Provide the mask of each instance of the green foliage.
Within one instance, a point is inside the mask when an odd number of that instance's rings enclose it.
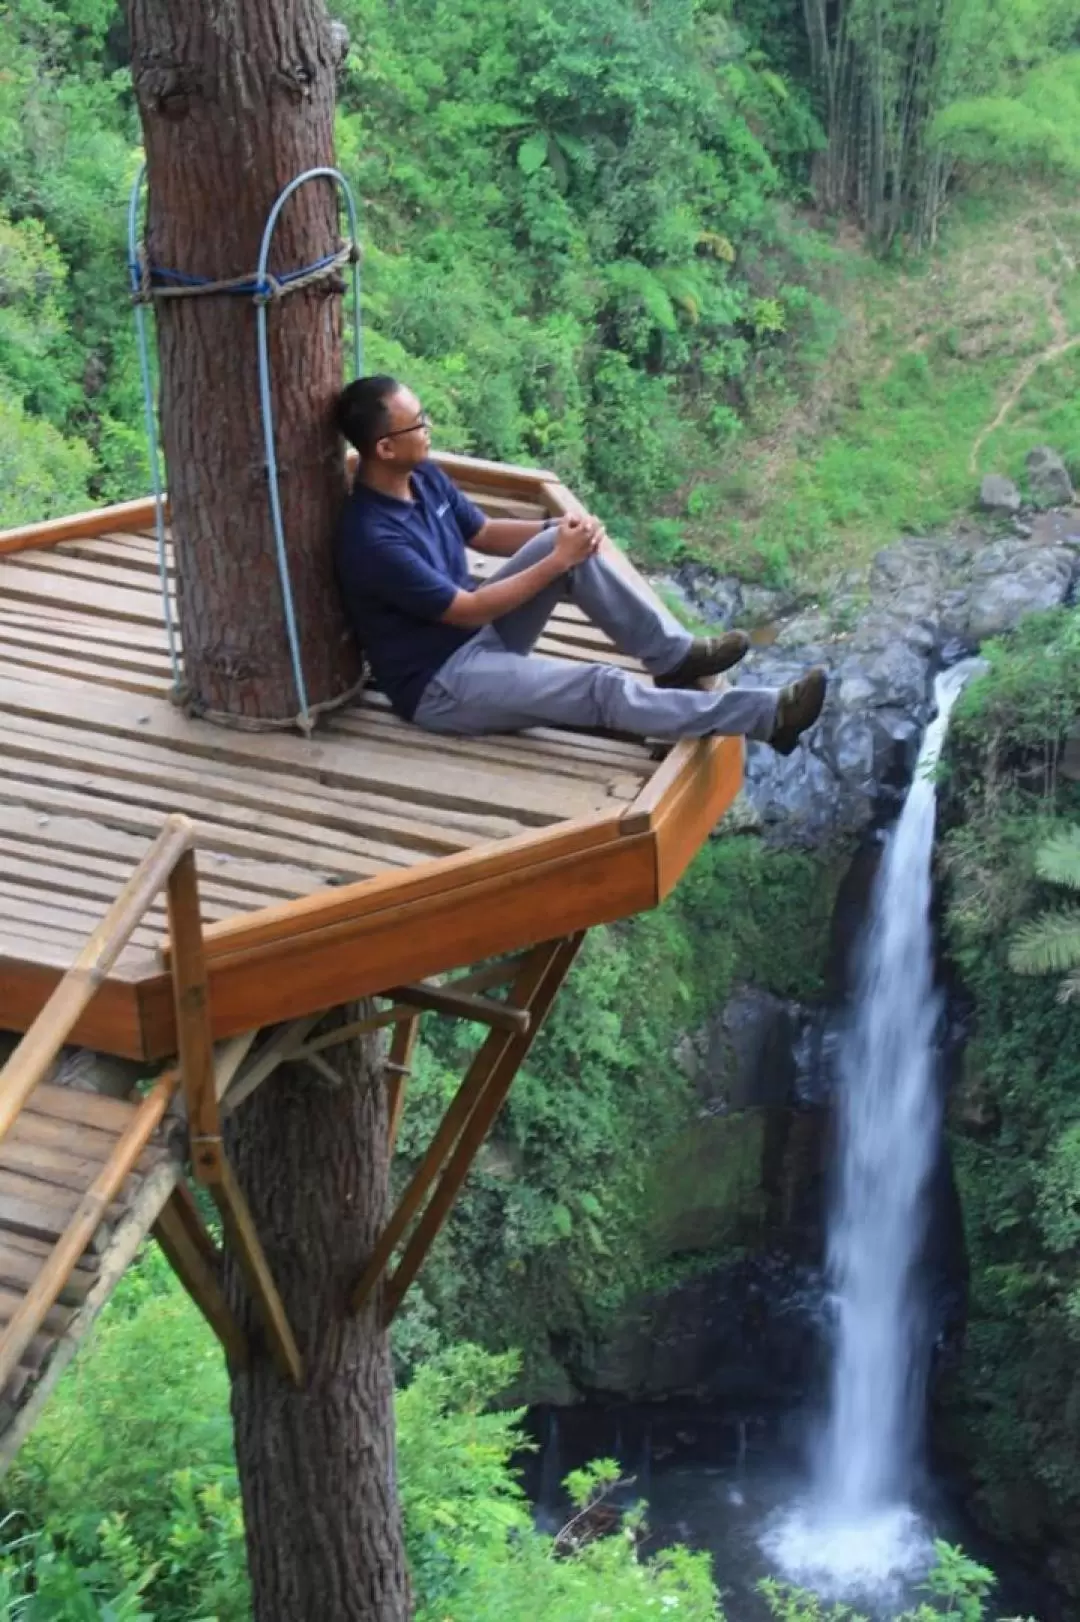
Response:
[[[812,997],[819,992],[836,877],[829,866],[802,854],[769,852],[755,838],[727,837],[708,844],[665,906],[623,925],[593,930],[499,1121],[401,1318],[397,1349],[405,1367],[428,1354],[441,1338],[469,1336],[495,1349],[522,1346],[526,1361],[523,1388],[534,1395],[547,1389],[550,1340],[586,1337],[635,1291],[646,1285],[657,1258],[651,1234],[666,1225],[655,1204],[667,1149],[695,1116],[694,1088],[672,1056],[679,1038],[722,1006],[736,980],[756,983],[786,997]],[[398,1178],[406,1178],[427,1145],[479,1032],[453,1031],[428,1019],[399,1143]],[[746,1166],[731,1187],[737,1195],[753,1171]],[[732,1138],[732,1153],[749,1140]]]
[[[1074,906],[1066,909],[1049,909],[1037,918],[1026,920],[1015,935],[1010,955],[1011,968],[1022,974],[1065,974],[1057,992],[1061,1001],[1069,1001],[1080,997],[1080,908]],[[1039,846],[1035,854],[1035,869],[1039,879],[1074,890],[1080,889],[1080,828],[1076,825],[1057,830]]]
[[[1080,1407],[1075,1370],[1080,1327],[1080,1087],[1075,1009],[1056,1000],[1054,983],[1013,973],[1010,942],[1045,909],[1045,884],[1069,864],[1080,794],[1058,771],[1064,737],[1080,698],[1080,629],[1074,612],[1028,619],[1016,634],[990,649],[991,670],[964,695],[955,715],[944,809],[948,948],[974,1004],[974,1028],[953,1113],[954,1148],[972,1268],[966,1353],[950,1396],[989,1518],[1017,1541],[1044,1547],[1048,1536],[1065,1548],[1076,1548],[1080,1495],[1072,1462],[1080,1442]],[[1075,1587],[1080,1568],[1067,1557],[1061,1575]]]
[[[127,1276],[4,1483],[7,1516],[0,1524],[0,1615],[14,1622],[243,1622],[250,1614],[224,1370],[209,1332],[153,1247]],[[510,1461],[523,1447],[518,1413],[494,1407],[514,1373],[514,1356],[493,1357],[464,1343],[427,1362],[397,1399],[398,1464],[418,1622],[654,1622],[670,1613],[692,1622],[724,1622],[708,1556],[675,1548],[644,1559],[637,1548],[645,1510],[627,1516],[623,1532],[569,1553],[535,1529]],[[945,1614],[981,1622],[989,1575],[943,1544],[926,1589],[932,1600],[905,1622],[931,1622]],[[772,1614],[798,1622],[840,1618],[809,1596],[771,1583],[764,1586]],[[568,1477],[568,1489],[580,1509],[605,1497],[620,1473],[613,1461],[601,1461]]]
[[[4,1486],[9,1513],[0,1530],[0,1614],[16,1622],[244,1622],[250,1613],[224,1369],[206,1327],[151,1250],[107,1309],[95,1336],[66,1377]],[[536,1533],[509,1461],[523,1445],[516,1413],[488,1410],[513,1373],[513,1358],[492,1358],[464,1344],[426,1365],[398,1400],[398,1455],[409,1558],[418,1601],[418,1622],[502,1622],[539,1617],[542,1622],[586,1622],[618,1615],[621,1622],[649,1622],[671,1596],[691,1622],[714,1622],[720,1615],[707,1557],[675,1551],[644,1562],[626,1537],[556,1561],[551,1539]]]
[[[961,1622],[982,1622],[986,1615],[986,1600],[996,1583],[993,1573],[971,1559],[958,1547],[936,1539],[935,1544],[936,1563],[920,1588],[927,1596],[926,1601],[896,1617],[893,1622],[930,1622],[942,1616],[954,1616]],[[816,1596],[782,1582],[767,1580],[758,1585],[771,1615],[779,1622],[867,1622],[846,1606],[830,1605]]]
[[[340,84],[338,159],[365,199],[367,365],[405,374],[424,396],[444,445],[553,465],[624,521],[656,504],[716,441],[711,419],[727,432],[731,383],[775,366],[773,351],[813,325],[789,248],[780,241],[772,202],[786,186],[785,169],[813,135],[804,100],[716,9],[671,1],[643,10],[627,0],[573,1],[554,12],[536,0],[506,8],[417,0],[388,8],[372,0],[350,0],[339,9],[354,41]],[[105,0],[11,0],[3,6],[6,69],[0,84],[0,403],[48,422],[91,456],[78,498],[139,494],[147,474],[124,266],[124,211],[138,134],[115,8]],[[42,443],[27,494],[48,513],[47,446]]]
[[[844,321],[831,346],[802,339],[771,399],[756,394],[736,444],[722,450],[717,467],[700,486],[720,498],[681,526],[680,545],[698,554],[709,551],[725,568],[747,576],[764,575],[807,591],[828,585],[838,569],[859,567],[900,533],[933,534],[947,531],[974,499],[982,473],[1003,472],[1024,486],[1026,456],[1034,444],[1052,444],[1080,475],[1080,349],[1059,347],[1080,332],[1080,233],[1067,191],[1015,189],[988,178],[975,181],[951,209],[947,234],[935,252],[887,264],[847,251],[821,270],[832,303],[844,310]]]

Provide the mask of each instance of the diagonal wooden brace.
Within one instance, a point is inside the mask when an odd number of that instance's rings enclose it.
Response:
[[[526,1056],[583,939],[580,935],[542,944],[529,953],[509,994],[509,1003],[530,1015],[527,1031],[492,1030],[475,1057],[425,1155],[378,1242],[351,1299],[355,1311],[369,1299],[412,1220],[419,1214],[430,1188],[447,1168],[408,1246],[391,1288],[394,1292],[393,1304],[386,1303],[389,1320],[441,1227],[520,1066]]]
[[[203,1222],[186,1183],[181,1180],[162,1209],[152,1229],[153,1235],[187,1291],[223,1347],[229,1367],[233,1369],[245,1367],[249,1359],[247,1337],[234,1316],[222,1290],[218,1270],[220,1255]]]
[[[419,1032],[420,1019],[418,1015],[397,1025],[391,1043],[389,1056],[384,1068],[387,1079],[389,1123],[388,1134],[388,1153],[392,1157],[395,1149],[404,1107],[406,1086],[412,1063],[413,1053]]]
[[[187,851],[175,865],[168,882],[168,912],[172,949],[172,973],[179,1046],[179,1057],[189,1124],[192,1166],[197,1179],[209,1188],[221,1215],[227,1244],[235,1253],[260,1312],[274,1358],[281,1373],[300,1386],[303,1378],[302,1360],[247,1203],[222,1147],[219,1102],[209,1015],[207,977],[194,853]]]

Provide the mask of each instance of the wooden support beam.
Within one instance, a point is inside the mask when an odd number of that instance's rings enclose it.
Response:
[[[222,1346],[230,1369],[247,1367],[249,1355],[248,1339],[232,1312],[224,1295],[214,1264],[218,1255],[184,1183],[179,1185],[162,1210],[152,1229],[153,1235],[182,1283]],[[197,1226],[191,1224],[194,1215]]]
[[[452,985],[440,985],[430,982],[421,982],[416,984],[394,987],[386,993],[397,1002],[421,1009],[485,1024],[493,1028],[523,1034],[528,1031],[529,1017],[527,1010],[500,1003],[481,995],[462,991]]]
[[[282,1064],[290,1061],[301,1050],[305,1038],[324,1016],[324,1010],[281,1026],[242,1071],[224,1094],[222,1101],[222,1112],[229,1115]]]
[[[206,963],[203,945],[200,903],[194,852],[190,848],[180,856],[168,877],[167,902],[172,954],[172,975],[179,1055],[193,1159],[197,1173],[204,1146],[220,1139],[220,1117],[209,1012]]]
[[[419,1033],[419,1015],[415,1015],[410,1019],[400,1022],[395,1029],[386,1066],[389,1110],[388,1146],[390,1157],[394,1153],[404,1107],[406,1087],[416,1041]]]
[[[197,1246],[208,1263],[214,1268],[220,1263],[221,1252],[203,1219],[190,1187],[184,1179],[180,1177],[170,1198],[175,1211],[183,1222],[191,1239]]]
[[[390,1008],[381,1010],[358,1021],[338,1027],[307,1043],[296,1052],[298,1056],[318,1053],[364,1034],[412,1020],[415,1016],[414,1005],[399,1002]],[[455,993],[480,992],[512,982],[519,973],[525,960],[523,954],[470,972],[437,989]]]
[[[253,1030],[230,1039],[218,1045],[215,1051],[214,1061],[215,1071],[215,1091],[219,1105],[232,1084],[240,1068],[247,1056],[258,1034],[258,1030]]]
[[[489,1070],[485,1089],[464,1127],[437,1188],[411,1236],[399,1264],[387,1286],[384,1304],[384,1320],[389,1325],[442,1227],[479,1150],[504,1103],[517,1072],[526,1057],[569,970],[584,938],[584,931],[566,939],[547,944],[538,980],[530,991],[527,1006],[532,1017],[528,1032],[512,1035]]]
[[[235,1253],[260,1313],[274,1359],[280,1373],[299,1387],[303,1382],[303,1363],[282,1301],[271,1272],[248,1205],[219,1140],[214,1144],[206,1144],[201,1151],[199,1173],[221,1214],[227,1248]],[[211,1150],[214,1164],[210,1166]]]
[[[354,1310],[359,1310],[380,1279],[398,1243],[421,1208],[428,1191],[438,1176],[485,1087],[490,1070],[512,1038],[510,1033],[496,1029],[491,1031],[474,1058],[428,1149],[375,1247],[352,1297]],[[549,951],[545,945],[526,954],[519,976],[510,989],[509,1000],[513,1006],[525,1007],[542,978]]]
[[[352,1296],[354,1310],[360,1309],[381,1278],[398,1243],[419,1211],[487,1088],[491,1076],[512,1042],[530,1044],[530,1036],[493,1028],[475,1056],[428,1149],[376,1245]],[[552,961],[553,946],[547,942],[525,955],[518,977],[509,990],[509,1004],[533,1013],[533,1003],[544,984]]]

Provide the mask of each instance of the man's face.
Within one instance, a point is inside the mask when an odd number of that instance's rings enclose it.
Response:
[[[424,461],[430,453],[431,439],[429,423],[418,399],[409,389],[402,387],[385,402],[390,421],[387,432],[378,442],[375,452],[381,461],[392,463],[403,470],[410,471]]]

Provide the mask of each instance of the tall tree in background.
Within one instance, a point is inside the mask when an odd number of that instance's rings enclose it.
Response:
[[[1041,109],[1052,86],[1056,53],[1067,49],[1075,30],[1075,0],[802,0],[811,71],[828,143],[813,165],[817,198],[831,212],[853,210],[877,245],[888,248],[901,232],[909,232],[917,248],[933,244],[959,162],[1002,163],[1013,169],[1041,166],[1074,169],[1078,156]]]
[[[386,1214],[389,1122],[376,1051],[370,1040],[337,1050],[338,1089],[285,1068],[240,1110],[231,1151],[306,1365],[301,1391],[280,1379],[258,1337],[246,1291],[235,1273],[226,1280],[235,1308],[253,1335],[252,1366],[233,1375],[233,1412],[257,1622],[403,1622],[410,1608],[394,1467],[392,1369],[377,1302],[355,1317],[345,1307]],[[267,213],[281,188],[307,166],[332,163],[336,38],[322,0],[127,0],[134,81],[143,124],[149,176],[148,254],[152,264],[216,280],[251,275]],[[249,301],[224,295],[164,300],[158,307],[162,427],[179,575],[179,613],[188,686],[195,708],[246,718],[286,717],[297,709],[275,564],[256,391],[255,317]],[[315,703],[342,693],[353,676],[352,655],[342,635],[327,543],[345,485],[342,451],[328,409],[341,381],[341,313],[336,289],[324,282],[290,296],[273,314],[273,370],[285,524],[310,700]],[[282,219],[271,269],[291,270],[319,259],[337,245],[336,204],[329,184],[313,183],[291,200]]]

